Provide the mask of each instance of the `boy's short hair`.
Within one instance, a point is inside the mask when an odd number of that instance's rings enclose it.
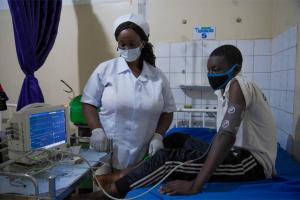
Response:
[[[243,60],[242,55],[239,49],[236,47],[232,45],[222,45],[214,50],[210,55],[210,57],[213,56],[224,56],[225,60],[227,61],[229,65],[239,64],[241,67]]]

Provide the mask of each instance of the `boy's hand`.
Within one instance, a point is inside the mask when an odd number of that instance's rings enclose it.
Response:
[[[196,194],[200,192],[201,191],[201,187],[200,189],[195,187],[194,185],[194,181],[176,180],[175,181],[171,181],[165,184],[160,187],[159,191],[161,194],[172,195],[177,195],[192,194]]]

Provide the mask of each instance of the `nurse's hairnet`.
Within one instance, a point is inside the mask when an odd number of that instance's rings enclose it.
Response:
[[[149,31],[149,25],[145,20],[143,16],[134,14],[135,13],[131,13],[126,15],[118,17],[114,22],[113,26],[113,30],[114,34],[116,30],[122,23],[128,22],[131,22],[135,24],[141,28],[144,32],[147,37],[149,36],[150,29]]]

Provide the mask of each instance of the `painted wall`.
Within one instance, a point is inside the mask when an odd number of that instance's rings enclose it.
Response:
[[[216,26],[217,38],[215,39],[254,39],[271,38],[272,10],[273,4],[273,0],[192,0],[149,0],[148,17],[151,28],[151,40],[169,42],[190,40],[192,37],[192,27],[200,25],[207,25]],[[237,24],[236,20],[239,16],[243,21]],[[187,24],[182,24],[183,19],[187,19]]]
[[[98,63],[115,56],[116,44],[111,30],[113,21],[117,16],[133,11],[136,12],[137,8],[138,0],[126,1],[106,1],[102,0],[98,1],[94,1],[84,0],[81,5],[73,6],[70,0],[68,5],[63,6],[57,39],[52,50],[43,67],[38,70],[35,75],[38,79],[46,101],[51,104],[56,104],[67,103],[72,96],[63,92],[64,86],[59,80],[62,79],[72,86],[76,94],[80,94],[88,77]],[[272,0],[245,0],[241,1],[235,0],[164,0],[165,1],[156,0],[148,1],[147,14],[151,28],[151,34],[150,39],[152,43],[168,41],[183,41],[190,40],[192,36],[192,27],[195,25],[213,25],[217,27],[217,39],[244,39],[267,38],[271,38],[271,24]],[[24,77],[19,68],[15,50],[10,13],[6,10],[0,10],[0,80],[10,98],[9,102],[17,102],[20,90]],[[242,23],[236,23],[235,20],[238,16],[242,18]],[[182,24],[182,19],[187,19],[187,24]]]

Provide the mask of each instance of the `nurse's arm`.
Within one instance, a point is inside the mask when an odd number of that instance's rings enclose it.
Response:
[[[161,134],[162,135],[167,131],[169,127],[172,122],[173,118],[173,112],[167,113],[165,112],[161,114],[157,125],[156,132],[157,133]]]
[[[96,128],[102,128],[101,123],[100,125],[99,115],[96,107],[92,105],[86,103],[82,103],[83,109],[83,113],[89,127],[92,130]]]

